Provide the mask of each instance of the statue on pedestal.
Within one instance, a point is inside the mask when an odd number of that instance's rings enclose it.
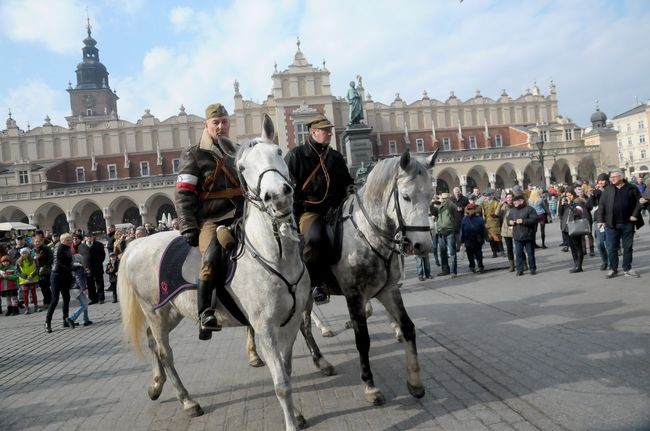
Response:
[[[355,87],[355,82],[351,81],[346,97],[349,105],[349,125],[360,124],[361,120],[364,119],[363,113],[362,102],[361,97],[358,91]]]

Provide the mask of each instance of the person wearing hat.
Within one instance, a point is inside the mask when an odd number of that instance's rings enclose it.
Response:
[[[325,291],[327,285],[334,287],[337,283],[327,260],[328,252],[325,217],[330,211],[339,207],[347,195],[349,187],[354,183],[342,154],[329,146],[333,133],[333,125],[324,115],[319,114],[307,123],[309,134],[307,143],[292,148],[285,158],[290,174],[296,185],[294,191],[294,214],[299,225],[299,229],[305,240],[303,258],[312,282],[312,297],[317,304],[328,303],[328,297]]]
[[[508,225],[513,227],[513,239],[515,247],[515,261],[516,275],[519,276],[523,275],[524,267],[524,261],[527,260],[531,275],[536,275],[536,264],[534,248],[535,234],[535,229],[537,222],[537,215],[534,209],[525,203],[526,199],[524,193],[518,193],[513,196],[513,205],[508,214]]]
[[[38,299],[36,289],[39,284],[39,274],[38,267],[32,256],[32,250],[28,247],[23,247],[20,251],[20,256],[16,262],[16,273],[18,276],[18,280],[19,286],[22,292],[25,309],[24,314],[29,314],[29,301],[30,293],[35,312],[39,311],[38,306]]]
[[[7,255],[10,257],[12,264],[15,264],[20,256],[20,250],[25,247],[28,247],[25,240],[24,236],[21,234],[17,234],[15,237],[15,243],[13,247],[8,251]]]
[[[230,126],[229,114],[222,104],[216,103],[208,106],[205,112],[206,119],[202,136],[199,143],[188,148],[182,155],[175,191],[175,204],[178,215],[179,230],[189,245],[198,247],[203,258],[197,283],[197,300],[199,324],[199,340],[209,340],[212,336],[212,332],[221,330],[221,326],[215,314],[215,305],[213,301],[213,291],[224,288],[227,274],[228,252],[217,239],[217,231],[221,230],[229,235],[228,227],[242,214],[244,201],[237,175],[234,158],[229,156],[222,147],[219,138],[229,136]]]

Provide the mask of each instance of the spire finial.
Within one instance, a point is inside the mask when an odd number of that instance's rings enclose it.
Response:
[[[9,107],[8,113],[9,119],[12,119],[12,114],[10,109]]]
[[[296,43],[298,51],[300,52],[300,43],[301,45],[300,39],[301,38],[297,37],[297,41]]]
[[[595,100],[596,104],[596,111],[599,111],[599,99],[597,99]]]
[[[87,19],[87,27],[86,25],[88,37],[91,37],[91,27],[92,29],[89,18],[88,7],[86,7]]]

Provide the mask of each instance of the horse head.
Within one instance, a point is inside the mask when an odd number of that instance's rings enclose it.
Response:
[[[400,243],[401,251],[408,254],[425,254],[429,252],[432,246],[429,220],[429,207],[433,194],[432,180],[429,171],[434,166],[438,151],[424,159],[420,160],[413,158],[407,150],[399,159],[387,159],[378,164],[370,173],[364,192],[364,204],[376,214],[383,213],[384,220],[379,222],[384,237],[389,235]],[[377,196],[382,196],[381,203],[377,200]],[[373,200],[376,204],[373,209]]]
[[[227,153],[234,156],[236,160],[236,165],[242,188],[246,199],[261,210],[267,212],[272,218],[286,220],[292,215],[293,205],[293,190],[289,177],[289,173],[280,148],[273,141],[275,134],[274,126],[270,117],[265,114],[263,122],[263,130],[260,137],[244,142],[239,145],[235,144],[227,138],[220,138],[220,143]]]

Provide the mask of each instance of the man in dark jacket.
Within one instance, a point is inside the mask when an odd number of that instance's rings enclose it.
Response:
[[[597,216],[598,228],[605,227],[605,234],[610,268],[605,278],[615,277],[618,273],[618,249],[621,242],[623,250],[623,270],[626,276],[638,278],[639,274],[631,268],[633,256],[633,240],[635,228],[643,227],[644,222],[640,214],[641,205],[639,201],[641,196],[637,188],[624,180],[620,170],[612,170],[610,174],[610,183],[602,193],[599,203],[599,210]]]
[[[103,304],[105,300],[104,283],[104,272],[103,263],[106,256],[104,245],[102,243],[95,240],[94,234],[87,232],[84,237],[84,244],[87,249],[87,258],[86,262],[87,272],[87,279],[86,281],[89,294],[90,304],[97,302]],[[80,253],[85,253],[80,250]]]
[[[296,184],[294,194],[294,214],[298,222],[300,231],[305,240],[303,258],[311,278],[313,299],[318,304],[326,303],[328,298],[324,288],[336,282],[328,261],[328,246],[324,217],[332,210],[338,208],[347,195],[348,189],[354,183],[342,154],[329,146],[333,132],[333,124],[323,115],[319,114],[306,124],[309,129],[308,143],[294,148],[285,157],[291,175]]]
[[[599,206],[602,193],[609,184],[609,175],[605,173],[602,173],[598,175],[595,187],[592,191],[586,206],[594,209],[593,220],[597,222],[599,216],[600,208]],[[603,225],[600,229],[597,225],[594,234],[597,249],[598,249],[601,260],[600,270],[604,271],[608,269],[608,254],[606,244],[606,239],[605,228]]]
[[[459,251],[460,249],[460,233],[461,223],[464,216],[464,211],[469,202],[468,197],[464,196],[460,188],[455,186],[453,190],[453,195],[450,201],[456,205],[455,220],[456,224],[455,228],[456,244],[456,250]]]
[[[513,208],[510,209],[508,216],[508,224],[513,226],[513,237],[515,248],[515,259],[516,275],[519,276],[523,275],[524,258],[527,260],[531,275],[536,275],[536,264],[534,250],[535,230],[537,222],[537,214],[534,209],[525,203],[525,196],[522,194],[518,194],[513,197]],[[524,255],[524,248],[526,252]]]
[[[221,326],[217,319],[213,305],[213,290],[224,288],[227,274],[228,252],[217,239],[217,230],[221,231],[220,237],[229,235],[228,227],[240,216],[243,209],[243,198],[236,172],[235,161],[222,149],[219,138],[229,136],[230,122],[228,112],[222,104],[210,104],[206,109],[206,120],[202,137],[198,145],[191,146],[183,153],[176,184],[175,200],[180,232],[192,247],[198,246],[203,258],[197,284],[197,301],[200,325],[199,332],[199,340],[210,340],[213,331],[219,331]]]

